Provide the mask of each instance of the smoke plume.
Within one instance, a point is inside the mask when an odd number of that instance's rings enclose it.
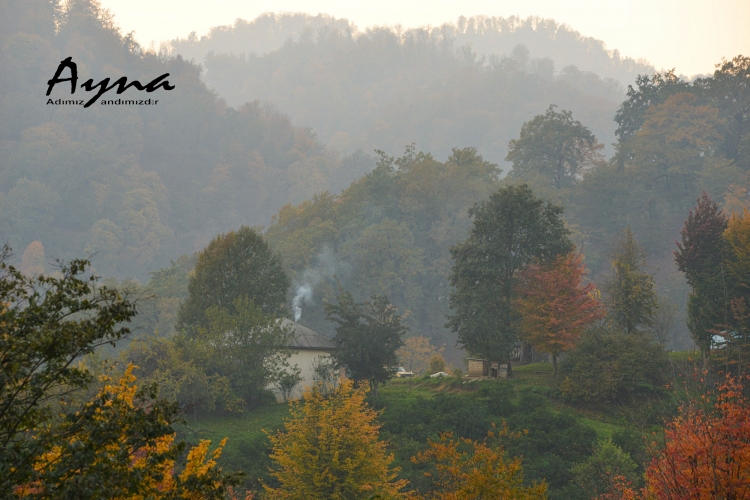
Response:
[[[305,284],[298,287],[293,302],[294,318],[295,322],[299,320],[301,316],[302,312],[302,302],[309,303],[312,299],[312,288],[310,284]]]

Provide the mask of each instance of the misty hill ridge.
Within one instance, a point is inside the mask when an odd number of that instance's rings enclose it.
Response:
[[[629,57],[622,57],[617,49],[607,50],[605,42],[584,35],[570,27],[555,21],[534,16],[523,18],[512,16],[506,18],[489,16],[459,17],[455,23],[446,23],[435,27],[427,26],[404,30],[398,25],[394,27],[369,27],[362,31],[353,23],[344,18],[338,18],[325,14],[286,13],[282,14],[265,13],[250,21],[237,19],[233,25],[216,26],[199,38],[194,31],[184,39],[178,38],[169,43],[172,52],[202,63],[210,52],[234,54],[252,53],[263,55],[280,48],[290,39],[297,41],[335,30],[355,39],[362,36],[370,37],[379,30],[386,29],[398,34],[405,43],[410,39],[427,39],[434,43],[460,47],[468,46],[481,57],[510,54],[516,45],[523,44],[537,57],[553,59],[559,69],[573,64],[583,71],[591,71],[605,78],[613,78],[627,85],[633,82],[638,74],[652,74],[655,68],[644,59],[635,60]]]

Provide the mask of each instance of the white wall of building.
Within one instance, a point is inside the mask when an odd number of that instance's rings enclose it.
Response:
[[[315,383],[313,376],[313,362],[319,357],[331,358],[329,351],[307,349],[305,350],[294,351],[288,361],[289,365],[293,367],[297,365],[300,369],[302,380],[295,388],[290,395],[290,400],[296,400],[301,398],[304,392],[307,387],[312,387]],[[276,387],[272,386],[268,388],[273,390],[278,402],[283,402],[284,398]]]

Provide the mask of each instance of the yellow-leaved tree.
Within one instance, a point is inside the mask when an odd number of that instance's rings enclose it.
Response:
[[[211,440],[203,440],[189,451],[185,468],[178,473],[175,466],[175,460],[185,445],[175,442],[175,434],[157,400],[143,397],[143,392],[136,386],[136,378],[132,373],[134,366],[130,364],[117,382],[106,376],[102,376],[103,388],[74,415],[69,415],[58,425],[35,429],[38,434],[53,433],[59,438],[58,443],[36,458],[33,464],[36,479],[13,488],[13,496],[25,498],[66,498],[75,496],[75,492],[83,492],[82,497],[104,497],[118,500],[173,499],[200,500],[223,497],[233,479],[223,474],[216,464],[226,439],[213,452],[209,452]]]
[[[426,495],[423,499],[448,500],[500,499],[529,500],[543,500],[547,498],[547,484],[543,482],[529,486],[524,486],[521,459],[507,459],[502,446],[494,442],[499,437],[518,437],[518,435],[511,436],[504,424],[499,433],[490,430],[486,442],[480,442],[465,438],[456,441],[450,433],[442,433],[439,441],[429,440],[429,448],[420,452],[411,460],[415,463],[434,463],[435,472],[426,474],[433,478],[434,492]]]
[[[304,402],[290,402],[291,418],[285,422],[285,430],[269,437],[273,446],[271,457],[275,465],[272,474],[281,485],[277,488],[264,485],[268,498],[311,500],[337,500],[368,499],[378,495],[382,499],[403,498],[407,495],[400,491],[408,484],[406,480],[396,480],[398,469],[389,467],[394,457],[387,453],[385,443],[378,440],[380,424],[376,423],[377,412],[368,406],[365,400],[366,389],[362,387],[356,388],[351,381],[345,381],[327,397],[317,386],[305,392]]]
[[[511,498],[515,500],[543,500],[547,498],[547,483],[543,482],[527,486],[523,485],[523,471],[520,458],[506,459],[503,447],[494,441],[501,437],[518,438],[518,434],[511,436],[505,423],[499,433],[490,430],[484,443],[465,438],[457,441],[450,432],[442,433],[439,441],[428,440],[430,447],[420,452],[410,460],[415,463],[426,463],[434,465],[436,471],[425,474],[433,478],[434,492],[422,497],[426,500],[472,500],[482,498]]]

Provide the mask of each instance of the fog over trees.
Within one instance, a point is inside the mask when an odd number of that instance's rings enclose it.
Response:
[[[345,20],[326,16],[278,15],[267,14],[249,22],[239,20],[232,26],[217,27],[199,39],[193,35],[170,42],[171,52],[203,64],[203,79],[233,106],[258,98],[273,102],[297,124],[312,127],[323,142],[345,154],[361,149],[368,151],[377,148],[395,151],[412,142],[441,158],[448,155],[452,146],[475,146],[491,161],[502,162],[508,142],[528,116],[544,111],[551,101],[573,112],[590,127],[608,148],[614,141],[612,115],[624,95],[625,85],[633,83],[638,74],[654,72],[648,63],[621,57],[617,51],[607,51],[604,44],[548,19],[474,17],[436,27],[405,29],[397,27],[368,27],[361,30]],[[269,43],[285,39],[274,48]]]

